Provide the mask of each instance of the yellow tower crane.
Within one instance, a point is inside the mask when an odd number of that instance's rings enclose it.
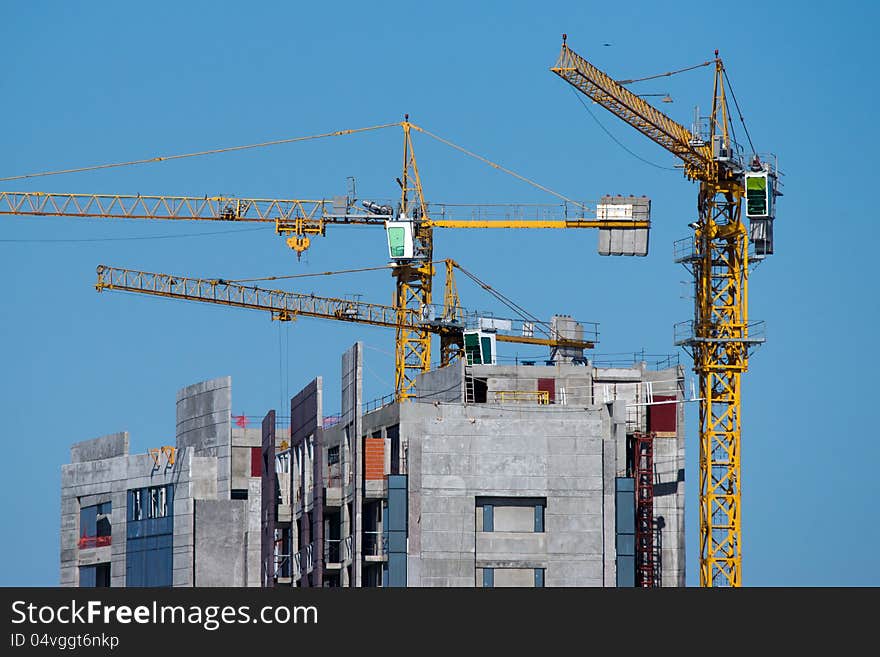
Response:
[[[700,184],[693,237],[676,244],[676,260],[691,269],[695,283],[694,320],[676,326],[676,343],[690,349],[699,383],[699,458],[700,586],[741,586],[742,580],[741,467],[741,376],[747,370],[750,347],[763,341],[760,324],[748,322],[749,241],[754,244],[754,259],[773,254],[773,226],[775,197],[780,195],[776,161],[753,153],[747,165],[732,136],[725,84],[725,67],[715,50],[714,90],[707,134],[697,125],[689,131],[570,49],[563,34],[561,54],[551,70],[588,97],[682,160],[685,177]],[[742,198],[746,198],[747,227],[742,217]]]
[[[468,347],[466,337],[469,328],[479,329],[481,314],[461,308],[452,269],[459,266],[454,260],[446,260],[446,302],[441,310],[427,315],[412,309],[401,310],[393,306],[264,288],[221,279],[197,278],[116,268],[103,265],[98,266],[96,288],[99,292],[106,290],[138,293],[153,296],[270,312],[272,320],[292,321],[300,317],[306,317],[361,324],[440,336],[441,344],[448,346],[449,359],[444,364],[466,352],[466,363],[494,362],[494,352],[484,352],[479,344],[474,350]],[[551,331],[546,338],[534,336],[534,322],[515,320],[501,320],[493,317],[493,337],[498,342],[546,346],[552,349],[592,349],[595,341],[557,335]]]
[[[397,313],[395,352],[395,395],[400,402],[414,396],[415,377],[431,368],[431,332],[423,325],[414,324],[407,318],[432,306],[433,252],[433,228],[485,229],[572,229],[595,228],[605,231],[648,231],[651,222],[648,215],[633,214],[631,205],[610,203],[597,208],[596,216],[587,216],[592,210],[411,123],[407,114],[403,122],[374,127],[340,131],[318,137],[349,134],[393,126],[402,126],[404,139],[402,176],[398,179],[401,195],[398,208],[364,201],[365,211],[352,208],[345,197],[316,200],[146,195],[80,194],[32,192],[0,192],[0,215],[88,217],[99,218],[224,221],[237,223],[258,222],[274,224],[276,231],[299,256],[310,247],[312,237],[325,235],[327,225],[372,225],[386,228],[396,284],[394,304]],[[575,205],[582,216],[547,219],[469,217],[465,219],[435,218],[425,198],[413,147],[412,130],[424,134]],[[441,363],[452,359],[451,344],[441,336]],[[96,169],[204,154],[185,155],[92,167]],[[236,147],[207,152],[211,153],[244,148]],[[274,143],[280,143],[313,138],[303,137]]]

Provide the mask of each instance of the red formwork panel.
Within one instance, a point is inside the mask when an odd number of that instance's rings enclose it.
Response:
[[[365,448],[364,475],[365,480],[383,480],[385,477],[385,443],[384,439],[378,438],[365,438],[364,441]]]

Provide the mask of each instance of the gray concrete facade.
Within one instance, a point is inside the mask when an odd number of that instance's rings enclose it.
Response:
[[[223,377],[182,388],[176,397],[177,444],[142,454],[129,454],[129,434],[121,432],[72,445],[70,463],[62,466],[60,580],[61,586],[80,586],[79,567],[109,563],[111,587],[127,586],[126,565],[128,494],[131,490],[169,486],[173,488],[171,567],[172,586],[259,586],[261,478],[250,475],[251,447],[260,447],[260,430],[231,427],[231,378]],[[80,509],[111,501],[109,545],[96,545],[81,538]],[[229,499],[234,485],[246,492],[246,499]],[[221,551],[224,559],[211,565]]]
[[[514,365],[467,365],[461,361],[418,377],[416,398],[367,410],[363,400],[363,347],[358,342],[342,356],[340,415],[324,418],[322,377],[315,377],[290,400],[290,429],[275,429],[265,444],[265,427],[233,427],[231,378],[223,377],[182,388],[176,398],[177,437],[173,464],[167,451],[130,455],[128,433],[119,433],[72,445],[71,462],[62,467],[61,585],[78,587],[80,567],[110,563],[110,585],[126,587],[128,491],[170,485],[174,490],[170,581],[173,586],[258,586],[262,584],[278,586],[384,586],[389,582],[388,476],[394,477],[398,514],[394,516],[394,572],[409,586],[469,587],[480,586],[614,587],[617,583],[616,478],[632,476],[632,435],[652,431],[654,438],[654,515],[662,586],[684,586],[684,400],[682,367],[650,368],[645,362],[599,368],[586,361]],[[81,508],[110,503],[111,541],[82,541],[79,525]],[[263,495],[270,495],[274,513],[267,515]]]
[[[291,489],[301,489],[306,498],[293,507],[292,521],[314,508],[313,497],[323,494],[327,502],[325,532],[339,537],[351,550],[340,553],[340,576],[333,586],[376,586],[375,567],[387,567],[388,553],[371,550],[368,542],[383,531],[388,493],[386,480],[368,477],[365,450],[366,441],[383,445],[385,475],[405,476],[407,483],[406,573],[408,586],[481,586],[481,572],[492,569],[497,585],[583,586],[616,586],[615,478],[628,476],[629,440],[634,433],[652,430],[652,411],[656,404],[672,404],[675,425],[655,434],[655,503],[662,586],[684,586],[684,443],[683,372],[679,366],[655,370],[640,362],[623,367],[594,367],[588,362],[558,362],[542,365],[466,365],[460,361],[417,378],[417,397],[403,404],[392,403],[358,414],[352,401],[361,385],[360,352],[354,347],[343,356],[342,411],[339,423],[322,429],[327,482],[323,492],[298,480],[298,471],[311,478],[310,461],[293,468]],[[492,502],[498,527],[486,532],[480,525],[483,506]],[[541,514],[541,526],[527,530],[527,513]],[[520,519],[511,528],[503,529],[513,516]],[[299,586],[296,576],[283,584]]]
[[[604,576],[614,563],[614,536],[605,532],[604,517],[612,515],[613,478],[604,478],[604,460],[616,456],[611,436],[601,431],[608,420],[607,409],[502,408],[491,405],[442,405],[406,404],[402,409],[401,425],[411,438],[408,444],[409,510],[410,545],[408,562],[409,586],[475,587],[477,568],[545,568],[545,586],[609,586]],[[505,498],[536,498],[545,501],[545,531],[485,532],[475,525],[476,501],[478,497]]]

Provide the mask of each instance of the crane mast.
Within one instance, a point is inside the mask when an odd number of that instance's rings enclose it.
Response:
[[[411,221],[414,247],[413,258],[395,261],[394,275],[396,280],[395,300],[398,316],[395,345],[395,387],[399,401],[404,401],[416,395],[415,382],[418,375],[429,371],[431,362],[431,334],[425,330],[415,329],[405,321],[409,313],[419,316],[432,305],[433,255],[433,232],[425,201],[412,142],[410,121],[407,114],[402,125],[404,133],[403,172],[401,183],[401,198],[398,220]]]
[[[699,383],[699,454],[700,586],[742,586],[741,443],[742,426],[741,377],[748,368],[749,348],[764,339],[751,334],[748,313],[749,232],[742,218],[742,201],[746,193],[744,167],[731,138],[722,62],[716,50],[713,100],[707,139],[679,124],[570,50],[563,35],[562,50],[555,66],[550,69],[580,91],[681,159],[686,177],[700,184],[693,238],[677,256],[677,261],[689,267],[694,277],[695,293],[694,320],[676,328],[676,343],[690,349]],[[764,223],[755,219],[753,228],[770,230],[769,240],[759,240],[766,254],[772,253],[772,199],[777,172],[755,156],[753,170],[770,184]]]

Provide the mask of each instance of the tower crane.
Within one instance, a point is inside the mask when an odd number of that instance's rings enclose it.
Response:
[[[573,51],[564,34],[561,51],[552,71],[588,97],[679,158],[686,178],[699,183],[696,221],[690,224],[694,236],[676,244],[676,260],[692,270],[695,287],[694,320],[676,326],[676,343],[690,350],[699,382],[699,458],[700,586],[742,586],[741,463],[741,376],[747,371],[750,348],[762,342],[761,323],[748,321],[749,241],[754,245],[753,259],[761,259],[773,253],[773,227],[775,198],[781,194],[776,159],[753,153],[747,163],[734,139],[726,88],[730,86],[722,60],[715,50],[713,95],[707,135],[697,124],[689,131]],[[742,215],[742,200],[746,198],[745,211],[748,227]]]
[[[106,290],[138,293],[153,296],[267,311],[273,320],[290,321],[303,317],[340,321],[438,335],[448,357],[443,365],[464,352],[467,363],[492,364],[495,359],[493,347],[485,348],[478,339],[472,345],[467,338],[468,328],[478,328],[481,317],[478,313],[461,308],[453,275],[453,268],[459,266],[454,260],[446,260],[446,287],[445,302],[440,312],[427,313],[406,309],[402,312],[394,306],[249,286],[221,279],[197,278],[116,268],[103,265],[97,267],[96,289],[100,292]],[[564,336],[551,332],[548,338],[534,336],[534,323],[494,318],[490,341],[547,346],[553,349],[592,349],[595,341]],[[470,331],[476,338],[480,337],[480,331]]]
[[[99,218],[222,221],[237,223],[251,222],[273,224],[276,231],[299,256],[309,248],[313,237],[325,235],[328,226],[359,225],[378,226],[386,229],[396,285],[394,304],[397,313],[395,351],[395,395],[400,402],[414,396],[415,376],[431,369],[431,333],[423,324],[413,324],[408,318],[432,305],[433,253],[433,228],[486,229],[574,229],[595,228],[605,233],[642,231],[646,245],[650,223],[649,212],[633,212],[632,204],[609,202],[596,207],[596,216],[587,216],[591,210],[577,203],[584,216],[551,219],[434,217],[424,195],[413,145],[412,131],[421,132],[544,190],[549,190],[435,135],[411,122],[407,114],[403,122],[388,125],[402,127],[404,139],[402,176],[396,180],[402,190],[398,207],[363,201],[364,210],[355,209],[345,197],[317,200],[145,195],[79,194],[32,192],[0,192],[0,215],[88,217]],[[453,344],[441,337],[441,362],[448,362]],[[334,133],[345,134],[376,128],[365,128]]]

